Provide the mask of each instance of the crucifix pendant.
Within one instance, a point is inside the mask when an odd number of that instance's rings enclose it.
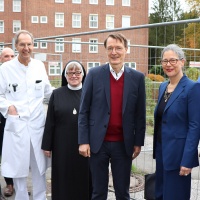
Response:
[[[77,113],[76,109],[74,107],[73,112],[73,114],[76,115]]]

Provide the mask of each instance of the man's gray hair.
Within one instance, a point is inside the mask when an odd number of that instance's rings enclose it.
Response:
[[[167,51],[171,50],[172,51],[177,55],[179,59],[185,59],[185,54],[183,50],[182,51],[181,47],[176,44],[171,44],[167,46],[162,50],[161,55],[162,59],[163,58],[163,54]]]
[[[17,31],[14,37],[15,43],[16,44],[18,44],[18,38],[20,34],[27,34],[31,37],[32,41],[32,43],[34,43],[34,39],[33,36],[29,31],[25,30],[20,30],[18,31]]]

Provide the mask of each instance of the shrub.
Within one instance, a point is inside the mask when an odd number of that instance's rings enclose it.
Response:
[[[150,74],[155,74],[159,75],[164,76],[164,72],[162,66],[163,65],[157,65],[153,66],[150,70]]]
[[[160,75],[150,74],[148,74],[148,78],[149,78],[153,81],[160,82],[164,82],[164,77]]]
[[[188,78],[192,80],[197,81],[198,77],[200,76],[200,72],[199,69],[191,67],[190,67],[186,69],[185,73]]]

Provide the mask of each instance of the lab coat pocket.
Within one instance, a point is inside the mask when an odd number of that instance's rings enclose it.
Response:
[[[36,83],[35,88],[35,94],[37,98],[42,97],[43,93],[42,82],[38,83]]]
[[[16,134],[20,132],[24,127],[25,122],[24,124],[20,119],[20,116],[18,115],[8,115],[8,117],[6,121],[5,130],[11,132],[16,133]]]

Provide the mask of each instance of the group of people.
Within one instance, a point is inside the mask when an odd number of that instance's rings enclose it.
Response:
[[[48,167],[52,166],[52,200],[59,200],[65,199],[74,200],[107,200],[108,186],[109,162],[111,167],[116,198],[118,200],[130,200],[129,190],[132,161],[140,154],[141,148],[144,144],[146,121],[146,109],[145,80],[143,74],[124,65],[124,60],[128,49],[126,37],[119,33],[111,33],[105,38],[104,45],[108,60],[107,64],[91,69],[87,76],[83,65],[74,59],[67,63],[62,74],[62,87],[53,90],[49,82],[44,65],[41,61],[30,58],[33,50],[33,35],[25,30],[19,30],[15,36],[15,46],[19,53],[17,57],[11,56],[8,60],[2,61],[5,50],[12,50],[6,47],[1,53],[0,82],[0,93],[1,131],[5,133],[1,138],[3,142],[1,157],[1,167],[2,175],[13,179],[16,194],[15,200],[29,200],[26,183],[30,166],[33,180],[33,200],[46,200],[46,181],[45,172]],[[179,46],[173,44],[163,48],[161,61],[165,74],[169,77],[169,81],[160,84],[158,101],[155,111],[155,118],[153,155],[156,160],[156,184],[155,195],[156,200],[190,200],[191,174],[192,168],[198,166],[198,153],[197,149],[200,135],[200,106],[198,102],[200,98],[200,84],[189,79],[182,71],[185,61],[184,53]],[[46,120],[42,102],[44,97],[50,98]],[[9,181],[7,188],[13,187],[13,183]],[[4,196],[0,194],[0,200],[4,200]]]

